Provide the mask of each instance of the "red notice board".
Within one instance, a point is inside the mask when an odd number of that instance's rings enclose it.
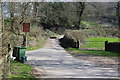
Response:
[[[23,23],[23,32],[30,32],[30,23]]]

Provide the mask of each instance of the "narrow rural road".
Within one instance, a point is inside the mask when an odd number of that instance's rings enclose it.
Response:
[[[28,59],[27,64],[29,64],[33,66],[34,68],[35,66],[36,72],[37,70],[36,74],[38,78],[118,78],[118,70],[114,68],[109,68],[99,67],[95,65],[94,65],[87,61],[77,60],[77,59],[73,57],[65,51],[65,49],[60,46],[59,43],[58,39],[48,39],[47,42],[46,42],[44,47],[40,49],[31,51],[27,51],[27,55]]]

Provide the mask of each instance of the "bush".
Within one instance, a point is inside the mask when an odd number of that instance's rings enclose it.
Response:
[[[65,33],[64,38],[61,39],[60,42],[61,40],[61,45],[66,48],[69,47],[79,48],[82,44],[86,36],[84,32],[79,30],[66,30]]]
[[[28,35],[28,46],[27,50],[31,50],[41,48],[43,45],[45,41],[49,36],[42,28],[42,27],[35,26],[31,26],[31,29]]]
[[[76,42],[78,41],[83,42],[86,35],[85,35],[84,31],[76,30],[66,30],[65,32],[65,36],[72,39]]]
[[[92,37],[90,36],[94,37],[96,36],[105,37],[118,37],[119,31],[118,33],[118,28],[116,27],[106,27],[98,26],[93,28],[81,30],[85,32],[87,36]]]

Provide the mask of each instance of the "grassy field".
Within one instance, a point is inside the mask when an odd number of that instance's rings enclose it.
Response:
[[[74,52],[87,54],[94,55],[102,56],[115,57],[120,57],[120,55],[117,53],[112,52],[104,51],[104,45],[105,47],[104,42],[88,42],[91,41],[103,41],[116,42],[120,42],[118,39],[119,38],[115,38],[101,37],[91,37],[93,38],[89,38],[85,40],[88,41],[87,43],[82,46],[81,45],[81,49],[75,48],[67,48],[68,51]]]
[[[32,67],[30,65],[21,63],[16,61],[11,61],[10,72],[10,74],[9,75],[12,80],[15,80],[12,78],[19,78],[17,79],[22,78],[26,78],[23,80],[34,80],[35,77],[31,74],[32,70]]]
[[[105,41],[112,42],[120,42],[118,39],[119,38],[115,38],[101,37],[91,37],[93,38],[89,38],[84,41],[89,41],[87,42],[82,46],[80,47],[83,48],[91,48],[95,49],[104,50],[105,42],[104,44]],[[92,41],[92,42],[91,43],[91,41]],[[94,43],[94,41],[95,41],[95,42]]]

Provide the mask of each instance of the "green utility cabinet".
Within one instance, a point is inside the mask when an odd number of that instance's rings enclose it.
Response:
[[[13,57],[16,57],[15,61],[16,60],[24,63],[25,62],[27,61],[27,57],[25,56],[26,50],[26,48],[21,46],[16,46],[15,48],[14,46],[13,53]]]

